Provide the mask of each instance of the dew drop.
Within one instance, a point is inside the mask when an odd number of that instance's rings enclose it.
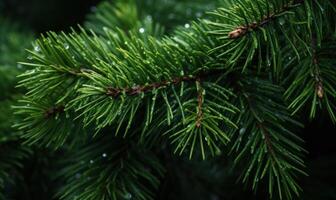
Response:
[[[187,23],[183,26],[186,28],[190,28],[190,24]]]
[[[271,61],[269,60],[267,60],[267,66],[271,66]]]
[[[242,128],[239,130],[239,134],[241,134],[241,135],[245,133],[246,132],[246,128]]]
[[[64,46],[64,47],[67,51],[69,48],[69,44],[65,43]]]
[[[107,157],[107,155],[108,154],[104,153],[103,152],[102,157],[106,158],[104,157]]]
[[[39,46],[37,44],[34,48],[35,51],[38,52],[41,50]]]
[[[126,195],[125,193],[125,199],[132,199],[132,194],[131,193],[127,193]]]
[[[19,63],[18,62],[17,67],[18,69],[22,69],[22,65]]]
[[[285,23],[285,19],[284,18],[280,18],[279,21],[279,23],[282,27]]]
[[[139,30],[140,33],[144,33],[145,31],[145,29],[141,27]]]
[[[95,162],[92,160],[90,160],[90,164],[93,164]]]

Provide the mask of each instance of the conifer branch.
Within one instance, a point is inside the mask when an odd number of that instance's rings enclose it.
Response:
[[[171,80],[166,80],[149,84],[144,85],[140,85],[134,86],[130,88],[126,87],[127,88],[120,88],[108,87],[106,91],[106,95],[112,97],[116,98],[123,94],[130,96],[138,95],[144,93],[150,92],[157,89],[164,88],[169,86],[178,85],[184,82],[194,82],[194,81],[198,82],[201,78],[203,79],[220,74],[221,72],[225,72],[227,70],[221,69],[212,69],[214,70],[202,71],[193,75],[187,75],[179,77],[174,78]]]
[[[316,37],[313,33],[312,35],[311,41],[312,55],[313,70],[315,81],[315,91],[317,95],[320,99],[322,99],[324,95],[323,82],[323,81],[320,74],[319,64],[317,52],[317,46]]]
[[[197,102],[197,109],[196,126],[198,128],[200,128],[202,123],[203,115],[203,111],[202,109],[204,100],[203,91],[203,87],[202,89],[200,79],[199,77],[196,81],[197,86],[198,84],[198,89],[197,94],[198,92],[197,100],[198,104]]]
[[[281,10],[278,11],[273,13],[268,13],[268,15],[263,17],[259,22],[253,22],[249,24],[237,27],[237,28],[229,33],[228,36],[231,39],[236,39],[242,37],[248,33],[250,31],[254,31],[254,30],[259,28],[265,26],[275,19],[280,15],[286,12],[287,12],[298,4],[301,4],[305,1],[303,0],[293,0],[295,1],[287,2],[289,3],[283,5]]]
[[[265,141],[266,147],[267,145],[268,150],[274,159],[276,157],[275,153],[273,149],[273,147],[270,136],[268,132],[262,123],[258,123],[257,125],[261,131],[260,131],[263,135],[263,137]]]

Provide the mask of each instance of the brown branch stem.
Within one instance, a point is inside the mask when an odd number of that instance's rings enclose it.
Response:
[[[201,86],[200,79],[197,79],[196,82],[197,86],[198,84],[198,89],[197,94],[198,92],[197,103],[198,101],[197,109],[196,126],[198,128],[200,128],[202,123],[203,115],[203,110],[202,110],[204,98],[203,93],[203,88]]]
[[[312,56],[312,62],[314,66],[314,70],[315,86],[315,91],[317,95],[320,99],[322,99],[324,95],[324,90],[321,76],[320,75],[319,63],[317,53],[317,45],[316,36],[314,35],[313,34],[311,40]]]
[[[224,69],[213,69],[215,70],[206,71],[202,71],[194,75],[189,75],[178,77],[176,77],[171,80],[164,80],[159,82],[155,82],[150,84],[133,86],[133,87],[120,88],[114,87],[108,87],[106,90],[106,95],[112,97],[116,98],[123,94],[130,96],[133,96],[152,91],[156,89],[167,87],[173,85],[177,85],[182,83],[183,82],[192,82],[202,79],[200,78],[205,78],[211,76],[218,75],[219,73],[224,71]]]
[[[291,6],[298,4],[301,4],[305,1],[303,0],[296,0],[289,2],[290,3],[284,5],[280,11],[272,13],[269,13],[269,14],[265,16],[257,22],[253,22],[249,24],[237,27],[227,35],[231,39],[236,39],[242,37],[248,33],[250,31],[252,31],[260,27],[262,27],[266,25],[276,18],[277,16],[278,15],[287,11],[291,9]]]

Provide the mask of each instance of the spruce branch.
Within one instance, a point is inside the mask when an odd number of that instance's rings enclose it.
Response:
[[[197,94],[198,92],[197,100],[198,104],[197,105],[197,112],[196,127],[199,128],[200,128],[202,124],[203,115],[203,111],[204,95],[204,90],[202,89],[200,79],[198,79],[196,80],[197,88]]]
[[[228,34],[228,37],[231,39],[236,39],[242,37],[248,33],[249,31],[253,31],[267,25],[269,23],[273,20],[275,20],[277,17],[282,15],[289,11],[294,7],[304,2],[304,0],[294,0],[296,1],[291,1],[283,4],[279,10],[279,8],[273,13],[267,13],[267,15],[263,17],[260,21],[251,23],[246,25],[240,26],[236,28]]]
[[[309,21],[311,29],[307,38],[310,42],[309,55],[299,62],[297,60],[293,59],[287,67],[288,68],[294,65],[299,66],[289,70],[290,74],[286,80],[288,89],[285,94],[285,98],[290,102],[289,107],[294,114],[301,110],[305,105],[310,104],[310,113],[309,118],[312,119],[317,115],[317,111],[325,108],[333,122],[335,122],[335,104],[333,103],[335,98],[335,86],[334,88],[335,81],[333,77],[335,72],[332,67],[334,65],[332,60],[328,58],[334,54],[333,49],[335,46],[334,39],[328,39],[330,35],[323,36],[320,34],[324,31],[330,30],[334,25],[330,21],[330,16],[336,16],[334,8],[331,8],[327,10],[321,10],[321,3],[316,2],[312,2],[309,4],[311,9],[310,14],[317,20],[326,22],[326,26],[318,26],[313,21]],[[329,5],[330,1],[324,1],[323,5]],[[324,41],[328,40],[328,44]]]
[[[289,128],[301,125],[291,118],[283,102],[281,92],[281,88],[259,78],[252,80],[248,78],[241,82],[241,90],[240,101],[241,105],[248,105],[242,113],[240,119],[241,129],[235,133],[233,137],[235,140],[232,147],[232,152],[235,156],[235,163],[243,169],[241,176],[241,180],[246,183],[251,183],[253,190],[256,190],[260,182],[265,182],[268,186],[270,198],[273,198],[275,192],[282,199],[294,199],[294,194],[298,197],[300,189],[296,180],[297,175],[307,175],[302,169],[305,166],[300,155],[306,151],[298,145],[303,141],[295,135]],[[251,88],[252,85],[257,86],[257,88]]]
[[[81,134],[84,136],[81,132],[85,132],[82,128],[82,123],[74,122],[72,118],[70,118],[70,112],[65,110],[65,107],[62,105],[55,105],[51,98],[45,99],[42,101],[37,102],[30,99],[26,98],[21,100],[20,100],[18,105],[12,106],[15,110],[15,114],[21,119],[14,126],[14,127],[24,132],[20,136],[24,141],[23,143],[30,145],[37,145],[47,147],[54,149],[58,149],[64,145],[65,143],[69,144],[73,144],[82,139],[73,136],[77,136]]]
[[[291,131],[301,125],[289,114],[282,97],[283,89],[274,83],[281,82],[286,71],[290,71],[290,76],[286,77],[288,89],[285,95],[295,113],[306,104],[309,99],[313,99],[311,115],[315,115],[316,99],[324,102],[330,115],[334,119],[335,78],[334,61],[327,58],[327,51],[334,48],[334,44],[321,45],[322,31],[318,24],[335,15],[316,9],[319,1],[267,0],[247,1],[239,0],[221,2],[216,10],[208,17],[178,28],[168,36],[163,36],[153,21],[147,23],[132,3],[132,14],[129,20],[124,14],[128,12],[123,1],[117,1],[117,8],[108,5],[92,19],[100,24],[91,31],[83,29],[66,34],[49,33],[37,40],[35,51],[30,51],[32,59],[24,64],[35,69],[25,73],[19,85],[28,89],[26,102],[31,102],[33,106],[22,105],[16,108],[25,120],[16,126],[23,130],[30,129],[24,136],[30,144],[50,145],[55,142],[57,147],[64,145],[74,129],[93,127],[106,139],[105,128],[117,135],[123,134],[125,140],[138,139],[149,146],[155,146],[158,138],[168,137],[177,154],[189,153],[190,160],[198,152],[204,160],[208,154],[213,156],[220,153],[223,146],[232,143],[236,164],[243,163],[242,177],[243,183],[252,180],[252,187],[255,191],[260,180],[267,181],[271,199],[276,193],[282,199],[293,199],[300,191],[296,176],[305,175],[302,154],[304,150],[300,145],[302,141]],[[130,158],[124,152],[119,160],[119,152],[125,149],[117,144],[112,147],[104,141],[85,149],[81,158],[94,162],[92,168],[74,163],[66,172],[82,171],[95,177],[94,183],[86,180],[79,182],[72,179],[74,174],[62,173],[71,184],[66,186],[58,193],[62,199],[72,199],[77,196],[81,199],[117,199],[128,193],[120,185],[127,187],[140,199],[153,198],[152,194],[136,176],[151,182],[154,189],[158,184],[157,178],[142,168],[149,161],[135,149],[134,157]],[[107,168],[100,168],[100,155],[104,155],[105,148],[114,153],[111,158],[113,165],[101,164]],[[311,50],[310,39],[306,36],[313,28],[316,32],[316,52]],[[317,83],[311,76],[313,65],[319,65],[318,78]],[[229,76],[233,71],[238,74],[237,80]],[[78,127],[73,127],[73,119],[79,120]],[[268,77],[259,77],[261,72],[269,73]],[[287,62],[285,56],[289,54],[294,57]],[[241,91],[231,85],[241,85]],[[98,193],[94,184],[100,185]],[[324,1],[323,7],[327,7],[328,1]],[[62,130],[60,134],[53,134],[58,130]],[[129,163],[140,166],[140,170]],[[45,97],[51,98],[44,104]],[[238,125],[243,127],[237,132]],[[153,166],[160,166],[154,161]]]
[[[129,141],[128,142],[115,138],[110,135],[105,135],[97,138],[84,146],[78,151],[71,155],[66,160],[66,167],[57,174],[57,177],[67,183],[59,190],[56,196],[63,200],[74,199],[93,200],[100,199],[104,200],[111,199],[115,200],[132,198],[141,200],[154,199],[154,192],[158,187],[160,182],[159,178],[163,176],[164,169],[160,162],[150,151]],[[111,141],[107,143],[101,141]]]

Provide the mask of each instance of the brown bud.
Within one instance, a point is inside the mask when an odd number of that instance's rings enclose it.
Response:
[[[240,37],[246,34],[247,30],[245,27],[239,27],[229,33],[228,35],[230,39],[235,39]]]
[[[319,98],[322,99],[324,95],[324,91],[323,86],[321,82],[318,82],[316,86],[316,92]]]

